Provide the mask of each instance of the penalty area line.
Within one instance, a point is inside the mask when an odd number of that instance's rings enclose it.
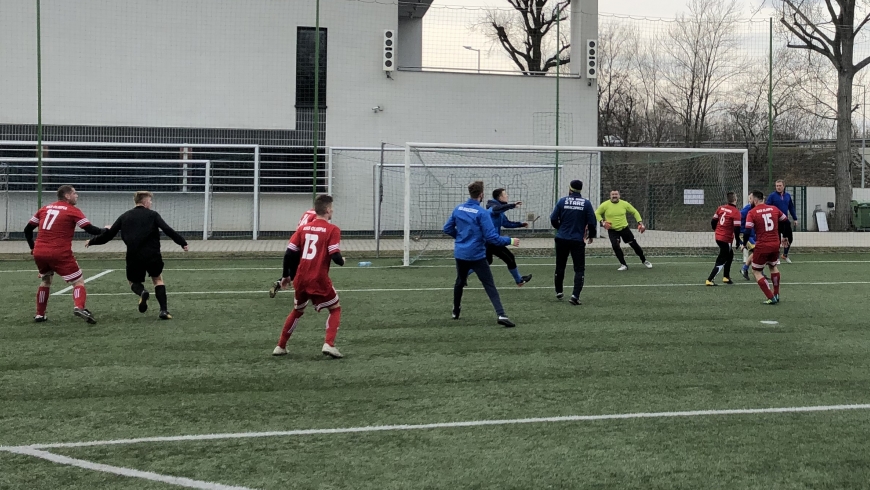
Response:
[[[420,292],[453,291],[453,287],[434,287],[430,288],[377,288],[355,289],[335,289],[339,293],[362,293],[401,292]],[[584,289],[646,288],[706,287],[704,283],[679,283],[675,284],[632,284],[610,285],[584,285]],[[267,294],[267,290],[215,290],[211,291],[174,291],[167,294],[172,296],[181,295],[261,294]],[[870,281],[841,281],[839,282],[791,282],[784,284],[788,286],[850,285],[870,285]],[[130,296],[129,292],[122,293],[89,293],[88,296]],[[523,286],[522,290],[553,290],[552,286]],[[755,282],[736,283],[737,286],[756,286]],[[465,290],[483,290],[483,287],[466,287]],[[290,289],[278,293],[289,293],[294,290]],[[502,288],[502,291],[509,291],[515,288]]]
[[[0,447],[1,451],[16,452],[57,448],[71,448],[149,443],[218,440],[274,437],[378,432],[493,426],[614,420],[672,418],[714,416],[772,414],[824,412],[870,409],[870,404],[843,404],[839,405],[739,409],[719,409],[663,412],[645,412],[613,414],[560,416],[531,418],[478,420],[440,423],[368,426],[324,429],[311,429],[280,431],[209,434],[137,438],[66,443],[40,444],[12,447]]]
[[[127,477],[144,479],[182,487],[206,490],[253,490],[247,487],[230,486],[212,482],[202,481],[138,470],[130,468],[108,465],[60,455],[36,449],[23,447],[7,449],[8,452],[40,458],[54,463]]]
[[[93,276],[91,276],[84,280],[84,283],[87,283],[98,278],[115,271],[110,269],[99,273]],[[74,286],[69,286],[65,288],[52,294],[53,296],[60,295],[64,294],[73,289]]]

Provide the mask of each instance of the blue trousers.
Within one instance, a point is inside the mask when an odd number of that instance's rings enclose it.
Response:
[[[464,288],[467,284],[470,269],[474,271],[482,284],[497,314],[501,316],[505,314],[489,265],[484,257],[483,258],[478,260],[472,261],[456,259],[457,278],[454,287],[454,310],[459,310]]]

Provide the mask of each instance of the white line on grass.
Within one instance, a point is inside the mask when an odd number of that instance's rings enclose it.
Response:
[[[84,283],[87,283],[93,280],[103,276],[114,271],[115,270],[104,270],[104,271],[93,276],[91,276],[84,280]],[[73,289],[74,286],[69,286],[65,288],[52,294],[53,295],[61,295]]]
[[[128,468],[102,464],[55,454],[30,448],[12,448],[9,452],[36,457],[56,463],[128,477],[138,478],[147,480],[160,482],[183,487],[207,490],[252,490],[247,487],[231,486],[222,484],[160,474]]]
[[[454,287],[433,287],[431,288],[378,288],[356,289],[336,289],[338,293],[395,292],[421,292],[452,291]],[[631,284],[609,285],[584,285],[584,289],[643,288],[649,287],[658,288],[685,287],[707,287],[702,283],[682,283],[680,284]],[[248,290],[238,291],[215,290],[211,291],[173,291],[168,295],[203,295],[240,294],[264,294],[270,292],[266,290]],[[841,281],[839,282],[794,282],[782,283],[786,286],[849,285],[869,285],[870,281]],[[130,296],[129,292],[124,293],[89,293],[88,296]],[[550,290],[553,286],[525,286],[521,289]],[[735,285],[750,286],[755,286],[755,282],[743,282]],[[483,287],[466,287],[465,290],[483,290]],[[515,289],[514,288],[502,288],[502,291]],[[279,293],[289,293],[293,290],[286,290]]]
[[[532,418],[483,420],[421,424],[408,424],[354,427],[325,429],[311,429],[280,431],[212,434],[154,437],[64,443],[40,444],[12,447],[0,447],[2,451],[18,452],[29,449],[33,450],[59,448],[71,448],[161,442],[199,441],[272,437],[331,434],[396,431],[490,426],[610,420],[739,415],[821,412],[870,409],[870,404],[838,405],[766,408],[703,410],[666,412],[651,412],[612,414],[563,416]]]
[[[205,272],[238,271],[276,271],[278,267],[229,267],[227,268],[165,268],[164,271]],[[364,269],[396,269],[455,268],[454,264],[434,265],[413,265],[407,268],[401,265],[385,266],[371,266],[362,268],[353,266],[351,262],[348,267],[330,269],[334,271]],[[853,264],[858,263],[862,264],[870,263],[870,260],[814,260],[802,263],[806,264]],[[655,262],[655,265],[688,265],[709,264],[715,259],[711,256],[711,260],[701,261],[689,261]],[[554,267],[555,263],[543,262],[531,263],[519,263],[518,267]],[[36,269],[21,269],[19,270],[0,270],[0,273],[37,273]],[[603,263],[593,263],[587,262],[586,267],[610,267],[616,264],[611,262]],[[505,267],[501,264],[496,264],[492,267]],[[790,264],[787,268],[793,267]]]

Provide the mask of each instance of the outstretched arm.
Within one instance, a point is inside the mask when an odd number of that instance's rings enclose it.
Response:
[[[167,224],[165,222],[159,214],[157,216],[156,223],[159,229],[161,230],[168,236],[177,244],[186,250],[188,245],[185,239],[179,234],[175,231]]]
[[[109,229],[105,230],[105,229],[94,238],[87,241],[85,245],[86,247],[96,245],[101,245],[107,243],[113,239],[117,234],[121,227],[121,218],[119,217],[113,224]]]

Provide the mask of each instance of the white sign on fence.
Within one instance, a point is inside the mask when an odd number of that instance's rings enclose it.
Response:
[[[704,205],[704,189],[684,189],[684,205]]]

